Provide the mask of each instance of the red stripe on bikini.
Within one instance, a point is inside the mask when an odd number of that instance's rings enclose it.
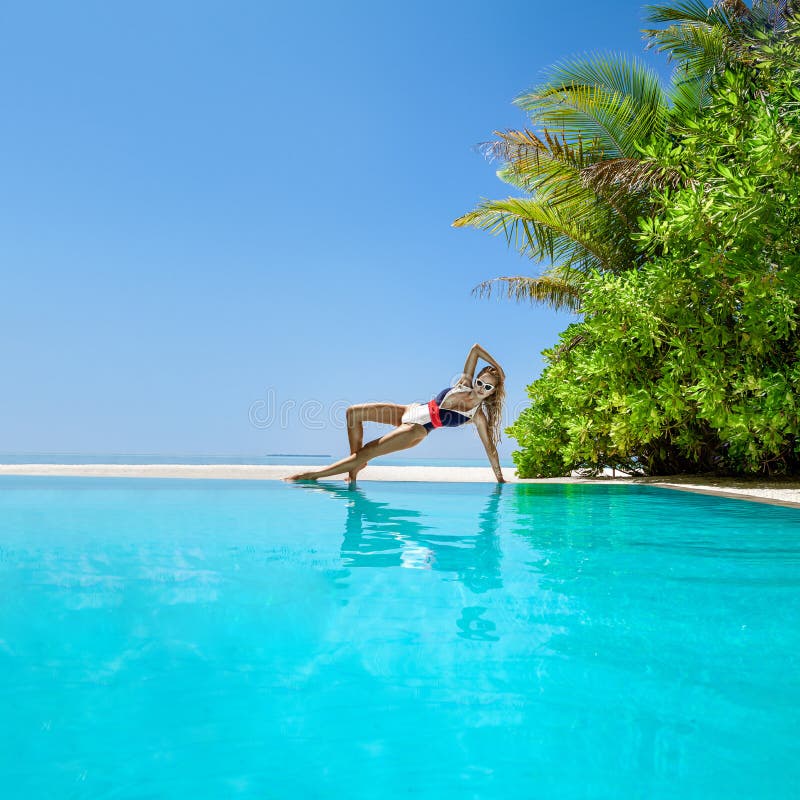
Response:
[[[440,417],[439,412],[439,408],[435,400],[431,399],[428,404],[428,408],[433,426],[437,428],[443,426]]]

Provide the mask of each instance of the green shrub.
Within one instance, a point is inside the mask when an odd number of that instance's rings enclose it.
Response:
[[[797,335],[800,293],[800,51],[795,23],[778,44],[765,44],[752,64],[727,71],[718,83],[709,110],[680,118],[671,136],[644,148],[641,154],[673,177],[653,192],[657,214],[640,220],[636,244],[647,258],[644,266],[617,274],[597,272],[587,280],[581,305],[584,318],[563,332],[559,345],[545,353],[549,366],[527,389],[532,403],[506,431],[521,444],[513,458],[521,476],[558,476],[578,468],[598,469],[604,465],[640,469],[650,474],[711,471],[733,474],[800,473],[798,391],[800,376]]]

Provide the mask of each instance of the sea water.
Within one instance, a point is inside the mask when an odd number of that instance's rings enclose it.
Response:
[[[790,798],[800,794],[800,510],[637,486],[366,483],[353,490],[336,483],[3,477],[0,484],[0,794],[4,798],[474,798]]]
[[[60,453],[0,453],[0,464],[35,464],[78,465],[107,464],[118,465],[154,465],[290,465],[303,466],[329,464],[349,454],[343,450],[337,454],[274,454],[262,455],[222,454],[192,454]],[[370,463],[375,465],[394,466],[489,467],[490,463],[486,457],[478,458],[415,458],[399,453],[374,458]],[[504,458],[499,460],[502,467],[514,468],[513,459]]]

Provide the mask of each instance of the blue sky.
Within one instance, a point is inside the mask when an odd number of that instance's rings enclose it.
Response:
[[[451,222],[482,198],[509,194],[474,147],[498,129],[522,127],[526,117],[510,102],[559,59],[591,50],[636,53],[668,75],[665,59],[643,51],[641,3],[576,1],[567,6],[550,3],[426,3],[180,2],[7,4],[1,12],[0,85],[4,114],[0,134],[0,239],[4,281],[0,301],[3,341],[2,452],[252,453],[297,452],[344,454],[346,439],[341,423],[346,404],[382,400],[403,403],[430,399],[461,368],[468,348],[477,340],[499,359],[508,374],[509,419],[525,405],[525,387],[542,369],[541,350],[552,344],[570,317],[506,301],[475,299],[469,292],[479,281],[499,275],[537,272],[537,267],[482,231],[452,229]],[[480,457],[483,450],[472,429],[436,432],[408,457]],[[500,456],[507,457],[515,443],[504,436]],[[387,429],[368,425],[369,438]]]

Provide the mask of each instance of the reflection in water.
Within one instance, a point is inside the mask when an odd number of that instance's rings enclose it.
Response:
[[[346,503],[347,515],[341,551],[342,564],[349,567],[398,567],[439,571],[453,574],[470,591],[477,594],[502,587],[500,566],[502,557],[498,534],[498,515],[502,494],[503,485],[494,486],[476,521],[476,530],[444,531],[437,525],[428,523],[424,514],[417,510],[393,507],[386,502],[371,499],[361,487],[344,487],[319,484],[313,487],[340,498]],[[494,642],[497,637],[491,635],[495,624],[479,616],[487,611],[482,607],[466,607],[457,623],[461,636]]]
[[[503,488],[501,483],[494,487],[489,495],[485,506],[478,518],[478,531],[474,538],[474,557],[468,562],[463,564],[460,576],[463,583],[475,593],[483,592],[489,589],[500,588],[502,584],[500,573],[501,552],[498,531],[498,514]]]
[[[484,607],[476,606],[474,607],[465,607],[462,611],[462,617],[457,623],[459,630],[459,635],[463,638],[486,641],[498,641],[499,637],[495,635],[496,627],[494,623],[481,617],[488,610]]]

